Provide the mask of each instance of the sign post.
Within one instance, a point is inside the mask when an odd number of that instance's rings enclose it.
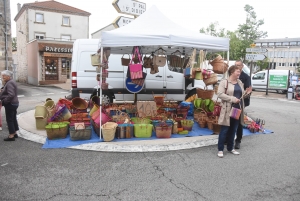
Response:
[[[142,14],[146,11],[146,3],[140,2],[136,0],[114,0],[112,4],[119,13],[127,14],[129,15],[138,16]]]

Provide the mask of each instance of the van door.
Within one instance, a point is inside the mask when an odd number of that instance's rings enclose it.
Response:
[[[166,87],[167,91],[167,99],[180,100],[184,100],[185,96],[185,85],[183,73],[182,68],[176,67],[172,67],[166,66],[165,69],[165,82],[164,86]]]
[[[254,74],[252,77],[252,87],[255,89],[266,89],[267,85],[267,76],[266,72],[261,72]]]

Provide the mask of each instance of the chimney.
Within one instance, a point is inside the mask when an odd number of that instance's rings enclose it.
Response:
[[[21,9],[21,4],[19,3],[18,2],[17,7],[18,13]]]

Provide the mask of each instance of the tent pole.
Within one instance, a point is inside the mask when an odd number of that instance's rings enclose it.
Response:
[[[101,141],[102,128],[101,130],[101,128],[102,124],[101,126],[102,118],[102,90],[101,86],[102,82],[102,69],[101,65],[103,61],[103,57],[104,53],[103,51],[103,47],[101,45],[100,58],[100,73],[101,71],[100,80],[98,86],[98,90],[100,87],[100,114],[99,114],[100,116],[100,120],[99,124],[101,125],[99,129],[100,129],[99,133],[99,137]]]

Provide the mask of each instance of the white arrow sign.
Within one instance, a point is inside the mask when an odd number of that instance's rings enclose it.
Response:
[[[142,14],[146,11],[146,3],[141,2],[134,0],[114,0],[112,4],[119,13],[122,13],[131,15],[138,16]]]
[[[246,48],[246,52],[251,52],[264,53],[268,51],[266,48]]]
[[[120,16],[116,18],[113,23],[116,28],[118,28],[124,26],[128,24],[134,20],[134,18],[130,18],[122,16]]]
[[[256,61],[265,59],[267,57],[265,55],[261,54],[246,54],[246,60],[252,60]]]

